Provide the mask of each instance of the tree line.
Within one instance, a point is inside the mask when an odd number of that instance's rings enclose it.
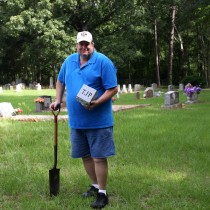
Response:
[[[93,34],[95,46],[96,50],[105,54],[113,60],[118,72],[118,79],[120,84],[138,84],[149,85],[152,83],[156,83],[160,86],[172,84],[176,85],[181,82],[186,82],[193,78],[197,84],[198,82],[204,86],[210,86],[210,7],[209,0],[119,0],[39,0],[35,1],[25,0],[0,0],[0,83],[1,85],[15,81],[16,78],[21,78],[27,84],[35,81],[47,85],[51,76],[56,80],[57,74],[64,59],[76,50],[75,45],[75,38],[78,31],[87,30]]]

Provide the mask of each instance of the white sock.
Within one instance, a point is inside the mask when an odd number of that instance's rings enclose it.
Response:
[[[102,193],[106,195],[106,190],[99,190],[99,193]]]
[[[92,186],[93,186],[98,189],[99,189],[99,185],[97,184],[92,184]]]

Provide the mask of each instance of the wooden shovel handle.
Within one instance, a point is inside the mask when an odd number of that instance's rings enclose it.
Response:
[[[53,111],[52,109],[52,112],[54,116],[54,168],[56,168],[57,164],[57,148],[58,140],[57,138],[58,134],[57,136],[58,130],[57,119],[60,112],[60,109],[56,110],[58,111]]]

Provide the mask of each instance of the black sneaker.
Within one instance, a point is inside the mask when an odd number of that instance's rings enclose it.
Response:
[[[83,193],[83,197],[87,197],[96,196],[98,192],[98,189],[93,186],[90,186],[89,190],[87,192]]]
[[[106,195],[103,193],[99,193],[98,192],[96,201],[91,204],[91,207],[95,209],[100,209],[105,207],[108,203],[108,195]]]

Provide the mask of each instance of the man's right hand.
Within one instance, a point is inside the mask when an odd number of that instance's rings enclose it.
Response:
[[[61,108],[61,104],[57,102],[54,102],[50,104],[50,109],[51,111],[55,111]]]

